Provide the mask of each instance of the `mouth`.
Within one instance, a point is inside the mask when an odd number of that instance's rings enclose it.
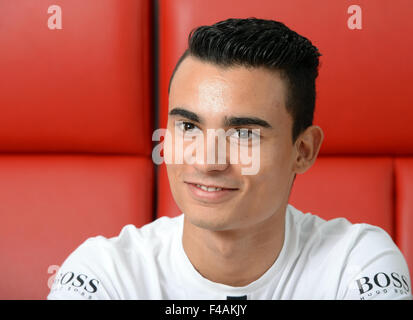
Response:
[[[230,188],[222,186],[216,185],[207,185],[196,183],[185,182],[188,187],[189,192],[192,198],[199,201],[213,203],[217,203],[225,201],[232,197],[239,189],[237,188]]]

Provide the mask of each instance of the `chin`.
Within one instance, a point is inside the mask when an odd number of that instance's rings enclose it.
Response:
[[[219,231],[230,230],[236,228],[238,223],[240,219],[235,215],[233,213],[226,210],[221,210],[214,207],[208,207],[198,206],[189,210],[184,211],[185,217],[191,224],[199,228],[208,230],[213,231]]]

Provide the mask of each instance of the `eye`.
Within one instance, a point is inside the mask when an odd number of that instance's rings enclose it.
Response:
[[[232,129],[231,128],[232,132],[228,136],[232,138],[234,143],[242,145],[254,146],[258,144],[260,144],[261,135],[260,134],[260,130],[258,129],[236,128]]]
[[[236,131],[236,137],[243,140],[248,140],[252,138],[253,137],[253,133],[251,129],[238,128],[240,129],[235,129]]]
[[[176,121],[176,125],[178,128],[184,132],[192,132],[196,129],[199,129],[196,125],[190,122],[184,121]]]

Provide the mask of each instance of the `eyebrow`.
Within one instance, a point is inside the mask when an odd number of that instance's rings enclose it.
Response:
[[[256,117],[230,117],[225,119],[225,126],[229,127],[232,126],[255,125],[260,126],[264,128],[272,128],[272,126],[267,122],[266,121]]]
[[[266,121],[257,117],[225,117],[224,125],[225,127],[238,126],[242,126],[244,125],[248,126],[255,125],[260,126],[264,128],[272,128],[272,126]],[[169,113],[170,116],[181,116],[195,122],[202,124],[203,122],[202,118],[195,113],[182,108],[173,108]]]
[[[173,108],[169,113],[170,116],[181,116],[195,122],[202,123],[202,122],[196,113],[192,112],[182,108]]]

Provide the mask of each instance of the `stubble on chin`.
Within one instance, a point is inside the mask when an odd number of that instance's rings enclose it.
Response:
[[[195,214],[184,214],[187,226],[192,229],[200,232],[205,231],[217,232],[224,231],[230,231],[239,228],[238,224],[239,220],[234,217],[230,215],[220,214],[208,214],[208,212],[204,212],[200,215],[199,212]]]

